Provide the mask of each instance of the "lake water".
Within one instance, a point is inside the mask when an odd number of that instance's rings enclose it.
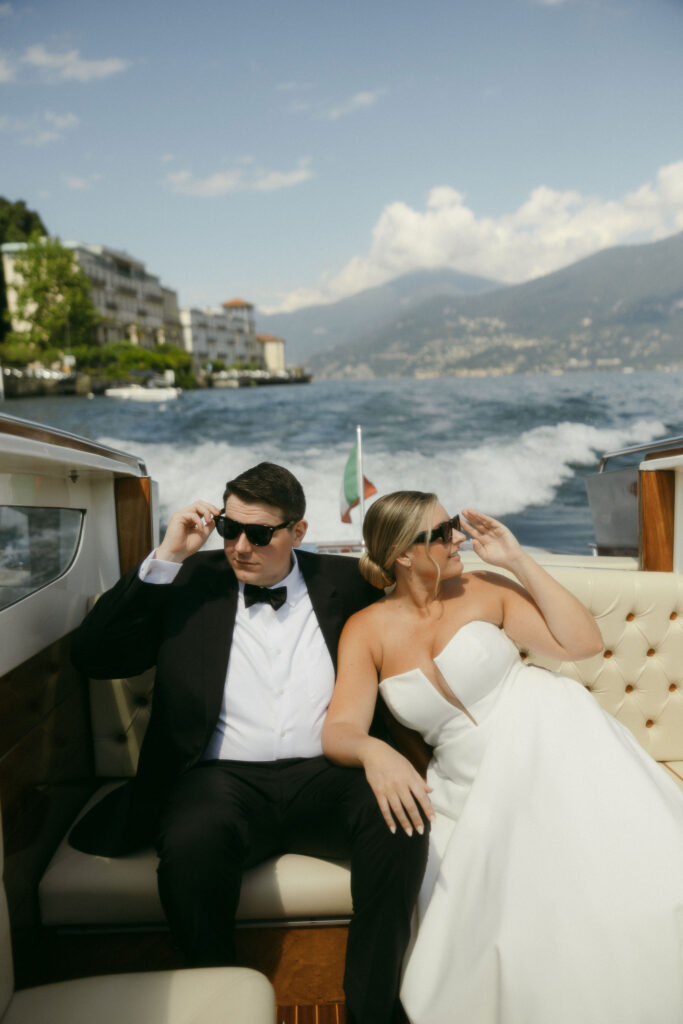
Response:
[[[587,553],[594,538],[587,507],[584,478],[595,470],[602,452],[683,432],[683,371],[629,374],[586,373],[470,379],[453,377],[436,380],[315,381],[307,385],[188,392],[163,406],[123,402],[103,397],[11,400],[4,403],[4,412],[78,433],[139,455],[159,484],[162,520],[197,496],[219,503],[225,481],[261,459],[285,464],[300,478],[308,497],[309,540],[349,541],[360,536],[356,511],[351,526],[340,523],[339,492],[345,462],[354,443],[356,423],[363,426],[364,470],[380,494],[402,488],[436,490],[449,512],[471,505],[504,520],[525,544],[561,551]]]

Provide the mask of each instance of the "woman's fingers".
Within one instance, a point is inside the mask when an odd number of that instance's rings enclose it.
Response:
[[[431,822],[434,818],[434,812],[427,794],[428,788],[420,778],[420,786],[413,791],[407,786],[390,790],[386,792],[375,792],[381,812],[388,826],[392,832],[396,832],[396,822],[410,837],[415,830],[421,835],[424,831],[424,818]]]

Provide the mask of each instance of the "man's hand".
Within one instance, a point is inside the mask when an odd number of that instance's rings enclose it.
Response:
[[[156,552],[155,557],[161,560],[179,563],[183,562],[186,558],[201,549],[215,527],[213,516],[221,513],[221,509],[209,502],[198,500],[171,517],[163,540]]]
[[[362,761],[368,783],[374,792],[382,814],[392,833],[396,832],[396,821],[410,837],[416,829],[421,835],[425,829],[419,806],[427,820],[432,821],[435,816],[428,794],[432,789],[404,756],[384,742],[374,740],[369,752],[364,756]]]

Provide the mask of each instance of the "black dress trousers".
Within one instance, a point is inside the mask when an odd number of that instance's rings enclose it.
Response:
[[[158,875],[160,896],[174,939],[193,967],[235,963],[234,926],[243,870],[283,852],[350,859],[353,914],[349,930],[344,986],[349,1020],[356,1024],[390,1024],[395,1014],[402,959],[409,939],[411,916],[426,864],[429,834],[408,836],[400,829],[391,834],[361,769],[336,766],[323,757],[264,762],[204,761],[175,780],[163,807],[157,843],[160,860]]]

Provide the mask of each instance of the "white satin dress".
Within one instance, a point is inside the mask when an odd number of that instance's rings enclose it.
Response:
[[[630,732],[602,709],[577,681],[521,663],[515,645],[491,622],[473,621],[460,628],[434,661],[447,685],[467,709],[471,718],[445,698],[418,668],[381,681],[381,694],[397,720],[420,732],[435,751],[427,775],[437,819],[432,829],[429,860],[402,982],[401,999],[412,1024],[683,1024],[683,793],[640,746]]]

